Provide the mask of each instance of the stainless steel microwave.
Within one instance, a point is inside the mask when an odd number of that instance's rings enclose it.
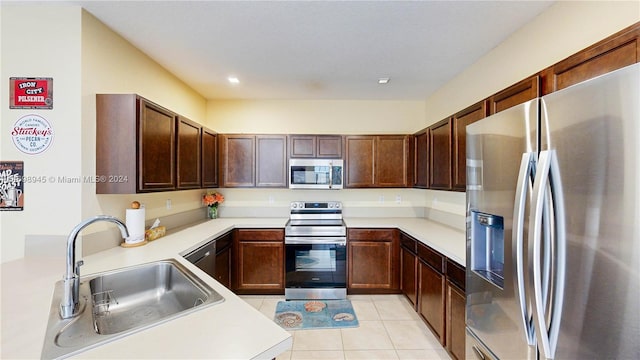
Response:
[[[289,189],[343,189],[343,159],[289,159]]]

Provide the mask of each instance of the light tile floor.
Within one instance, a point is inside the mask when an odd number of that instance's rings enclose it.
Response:
[[[289,331],[293,337],[293,348],[279,356],[276,360],[323,359],[339,359],[343,360],[358,359],[385,359],[450,360],[449,356],[403,295],[351,295],[347,297],[352,303],[360,324],[359,328],[306,330]],[[273,319],[277,302],[284,299],[283,296],[241,296],[241,298],[264,314],[267,318]]]

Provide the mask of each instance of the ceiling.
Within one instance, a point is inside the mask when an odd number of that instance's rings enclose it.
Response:
[[[423,100],[551,5],[553,1],[57,1],[80,5],[97,18],[208,99],[324,99]],[[228,76],[237,76],[241,83],[233,85],[228,82]],[[387,85],[379,85],[377,80],[383,77],[391,78]]]

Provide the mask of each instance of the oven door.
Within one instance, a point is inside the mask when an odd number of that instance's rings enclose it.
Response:
[[[311,240],[305,244],[298,241],[294,244],[285,242],[285,266],[286,270],[285,279],[285,299],[341,299],[346,298],[346,243],[340,241],[335,243],[315,243]]]

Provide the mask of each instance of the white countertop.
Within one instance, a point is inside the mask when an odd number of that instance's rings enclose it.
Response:
[[[198,358],[221,359],[271,359],[292,347],[291,335],[233,293],[180,256],[184,253],[234,228],[284,228],[287,218],[220,218],[199,224],[171,234],[141,247],[129,248],[117,247],[85,257],[81,273],[85,275],[162,259],[175,258],[210,285],[225,298],[224,302],[100,346],[77,355],[76,358]],[[40,358],[41,351],[55,282],[61,279],[65,269],[64,257],[30,257],[1,264],[1,317],[2,325],[0,358]],[[425,219],[411,218],[345,218],[348,227],[389,228],[396,227],[462,265],[465,265],[465,241],[464,232]]]
[[[462,266],[466,266],[466,243],[464,231],[459,230],[436,222],[420,218],[344,218],[345,222],[348,228],[397,228],[419,241],[444,255]]]

